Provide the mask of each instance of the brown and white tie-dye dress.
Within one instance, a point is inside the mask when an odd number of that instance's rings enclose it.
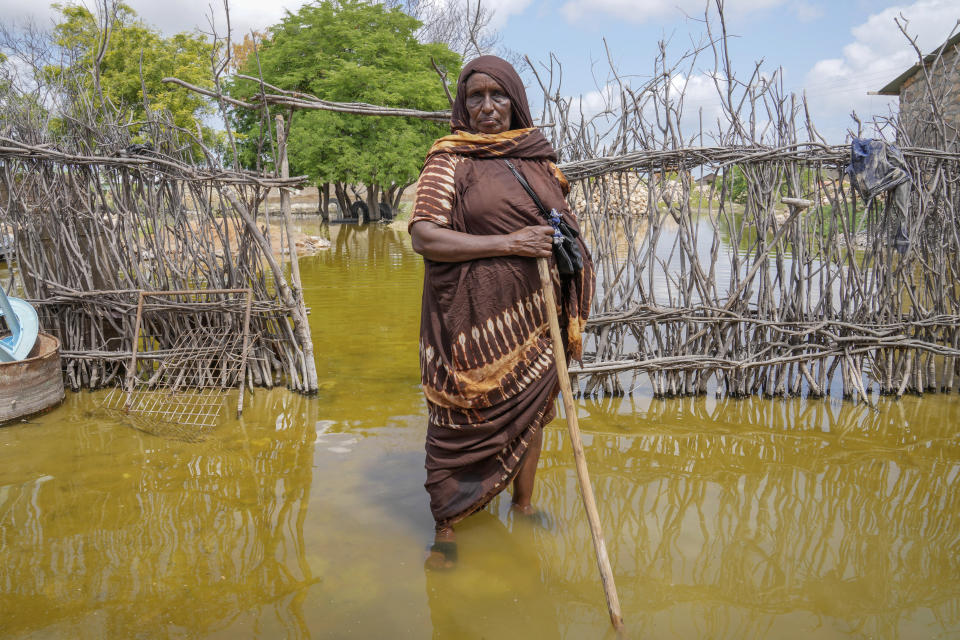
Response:
[[[426,258],[420,337],[422,384],[430,413],[426,444],[427,488],[431,498],[431,509],[438,526],[450,525],[482,507],[511,482],[535,432],[554,417],[558,384],[536,259],[509,255],[454,263],[434,262]],[[547,207],[563,212],[569,224],[577,224],[564,202],[565,181],[550,160],[553,149],[534,128],[493,135],[458,133],[441,139],[433,146],[419,181],[410,227],[423,220],[456,231],[479,235],[506,234],[527,226],[545,224],[534,203],[502,160],[509,156]],[[580,358],[580,333],[588,315],[593,273],[588,252],[582,247],[586,262],[582,279],[561,284],[554,271],[561,323],[567,337],[567,356]]]

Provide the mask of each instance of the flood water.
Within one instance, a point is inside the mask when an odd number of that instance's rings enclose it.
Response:
[[[539,526],[510,518],[506,494],[458,527],[460,564],[452,573],[425,573],[423,563],[432,532],[423,466],[426,411],[418,386],[417,334],[422,267],[402,229],[334,227],[332,249],[301,260],[320,381],[319,396],[309,399],[280,389],[252,393],[241,420],[227,419],[201,442],[185,442],[142,433],[97,411],[102,393],[69,394],[61,407],[26,423],[0,427],[0,636],[7,638],[612,638],[563,420],[554,421],[546,433],[534,502],[548,514]],[[630,638],[951,638],[960,636],[960,400],[954,395],[879,402],[879,411],[834,400],[605,399],[579,402],[585,447]]]

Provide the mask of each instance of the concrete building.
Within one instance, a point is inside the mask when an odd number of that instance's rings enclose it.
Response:
[[[960,148],[960,32],[923,58],[923,63],[918,62],[874,94],[899,96],[900,144],[906,146],[925,147],[956,150]]]

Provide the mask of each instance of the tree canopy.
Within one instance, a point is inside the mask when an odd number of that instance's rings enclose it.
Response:
[[[248,55],[240,72],[256,77],[261,70],[265,81],[283,88],[312,94],[322,99],[439,111],[449,107],[443,88],[431,64],[432,59],[456,77],[461,63],[459,56],[442,44],[418,42],[415,34],[421,23],[398,10],[359,0],[322,0],[304,6],[272,27],[256,55]],[[322,111],[297,112],[289,133],[289,156],[293,173],[307,174],[316,182],[362,183],[370,187],[408,184],[415,180],[430,142],[449,131],[441,124],[405,118],[360,116]],[[236,112],[237,129],[246,136],[242,161],[250,167],[265,158],[257,158],[260,118],[256,114]],[[255,82],[236,79],[230,91],[239,97],[251,96],[258,88]]]
[[[181,33],[166,37],[140,20],[132,8],[124,4],[116,4],[116,10],[106,17],[108,29],[104,29],[97,17],[83,5],[54,5],[61,16],[53,32],[54,43],[64,52],[67,63],[59,69],[49,69],[50,73],[59,77],[68,91],[76,92],[75,97],[97,105],[100,98],[96,86],[98,81],[105,102],[120,110],[124,118],[137,122],[146,120],[146,109],[168,113],[173,124],[195,133],[210,110],[208,102],[199,95],[161,82],[164,76],[176,76],[199,86],[210,87],[212,75],[210,58],[212,46],[202,34]],[[99,79],[93,72],[105,35],[107,39],[99,66]],[[146,101],[142,93],[145,87],[147,95]]]

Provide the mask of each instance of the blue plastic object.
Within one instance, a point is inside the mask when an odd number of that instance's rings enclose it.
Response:
[[[912,179],[902,152],[896,147],[881,140],[854,138],[851,144],[851,163],[846,170],[854,187],[868,203],[882,192],[890,192],[884,215],[888,219],[886,224],[890,230],[887,241],[902,255],[909,249],[911,242],[909,233],[912,227],[910,212]]]
[[[5,319],[11,335],[0,338],[0,362],[10,362],[25,359],[29,354],[36,342],[39,330],[39,320],[35,309],[27,301],[13,297],[7,297],[2,287],[0,287],[0,313]]]
[[[854,138],[851,143],[851,163],[845,171],[851,178],[853,184],[864,199],[869,201],[879,193],[893,189],[900,185],[912,181],[902,152],[896,147],[881,140]]]

